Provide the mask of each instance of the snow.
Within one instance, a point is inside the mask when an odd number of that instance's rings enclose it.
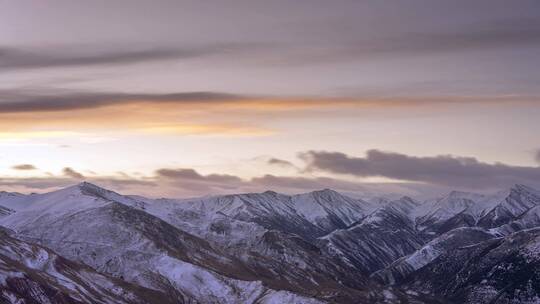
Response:
[[[525,246],[524,250],[524,254],[528,259],[531,263],[532,261],[539,262],[540,262],[540,236],[537,236],[536,238],[531,241]]]
[[[161,256],[155,263],[157,272],[172,281],[179,289],[191,293],[195,298],[206,299],[210,302],[229,303],[249,303],[254,301],[265,289],[260,281],[243,281],[226,278],[215,273],[200,267],[174,259],[168,256]]]
[[[432,221],[441,222],[447,220],[460,213],[465,213],[477,217],[479,212],[475,210],[478,206],[477,202],[483,199],[483,195],[474,193],[455,191],[453,191],[444,197],[427,201],[423,204],[417,207],[412,213],[417,217],[421,217],[422,223]]]
[[[19,193],[14,193],[10,192],[0,191],[0,206],[2,206],[8,208],[12,210],[16,210],[24,205],[23,201],[27,198],[27,196]]]
[[[190,293],[196,298],[203,298],[210,302],[238,304],[249,303],[254,303],[258,299],[258,303],[268,303],[266,304],[279,303],[317,304],[324,302],[300,296],[286,291],[274,291],[263,286],[262,282],[258,281],[244,281],[227,278],[206,269],[165,256],[161,256],[155,263],[158,273],[171,280],[180,289]]]
[[[294,206],[297,213],[301,214],[305,218],[311,222],[315,222],[318,218],[322,218],[327,216],[328,214],[324,207],[319,203],[315,199],[311,193],[306,193],[308,194],[303,194],[295,196],[293,200],[294,200]]]
[[[432,245],[428,244],[405,259],[405,262],[409,265],[415,270],[417,270],[428,264],[432,261],[436,259],[442,252],[439,250],[435,249]]]
[[[18,296],[11,292],[6,290],[3,290],[2,293],[3,297],[11,304],[23,304],[26,302],[22,299],[18,298]]]
[[[283,291],[273,291],[260,298],[257,303],[264,304],[282,304],[286,303],[305,304],[321,304],[326,303],[315,299],[303,297],[289,292]]]
[[[8,259],[0,258],[0,285],[6,286],[6,278],[18,278],[27,280],[27,284],[36,284],[32,280],[32,276],[28,276],[28,269],[31,269],[38,273],[41,280],[40,284],[46,282],[56,288],[61,287],[64,292],[68,292],[70,296],[80,301],[89,302],[96,302],[95,297],[99,295],[100,303],[119,303],[118,299],[113,299],[101,293],[106,290],[110,291],[115,290],[125,299],[133,298],[133,295],[124,290],[102,275],[77,268],[72,268],[64,269],[65,265],[60,269],[56,268],[58,257],[57,255],[39,246],[14,239],[6,235],[2,235],[0,239],[2,246],[0,246],[0,257],[8,257]],[[31,295],[39,298],[39,303],[48,303],[48,296],[40,293],[40,289],[36,289],[36,294]],[[19,265],[24,265],[28,268],[19,268]],[[21,269],[21,271],[15,271],[9,269]],[[92,290],[89,290],[89,285]]]
[[[2,270],[0,273],[0,285],[6,285],[6,279],[11,278],[22,278],[24,277],[24,273],[16,271],[7,271],[2,269]],[[1,265],[5,263],[2,261],[0,261],[0,266],[4,266],[2,268],[6,267],[3,265]]]
[[[540,192],[522,185],[491,195],[453,191],[441,198],[420,204],[406,197],[394,200],[384,199],[368,202],[347,197],[331,190],[324,190],[290,196],[273,192],[255,193],[208,197],[185,200],[149,199],[143,197],[125,196],[85,183],[71,187],[46,194],[25,195],[0,192],[0,204],[17,212],[0,217],[0,225],[13,228],[19,233],[24,229],[35,234],[26,236],[47,245],[67,257],[87,264],[99,270],[145,287],[157,289],[159,284],[156,277],[165,278],[180,292],[203,302],[214,303],[291,303],[314,304],[323,302],[286,291],[271,290],[260,281],[245,281],[229,277],[204,266],[206,254],[213,254],[215,259],[226,263],[231,255],[220,255],[224,252],[236,254],[238,258],[247,257],[248,250],[269,259],[279,258],[285,261],[296,261],[299,268],[306,268],[307,258],[287,251],[279,255],[260,244],[262,237],[272,233],[273,226],[262,226],[260,219],[285,219],[295,224],[326,228],[337,219],[347,226],[358,223],[345,229],[328,228],[330,232],[319,239],[325,254],[329,254],[350,267],[356,267],[366,256],[378,260],[382,252],[393,255],[381,267],[393,263],[405,263],[401,270],[410,268],[417,270],[432,262],[448,250],[444,244],[449,235],[440,236],[425,244],[423,239],[411,245],[413,250],[403,251],[397,246],[402,240],[394,236],[410,228],[410,233],[415,235],[414,219],[444,221],[460,213],[469,214],[477,220],[499,207],[521,216],[512,224],[520,229],[540,225]],[[90,217],[76,217],[87,211],[106,206],[113,202],[132,207],[154,216],[180,229],[208,241],[212,247],[205,252],[191,248],[186,249],[188,257],[166,250],[142,232],[111,220],[108,214],[94,214]],[[56,255],[52,251],[36,246],[21,243],[16,246],[3,246],[0,253],[19,259],[27,267],[45,272],[49,280],[56,282],[72,292],[79,293],[78,299],[92,296],[89,291],[81,289],[79,282],[55,268]],[[76,276],[92,289],[105,290],[127,299],[135,296],[116,285],[106,277],[90,271],[82,270]],[[376,238],[351,241],[356,229],[388,234],[382,242]],[[527,244],[524,251],[529,259],[540,259],[540,239]],[[394,301],[397,295],[389,289],[379,289],[387,301]],[[0,283],[6,278],[24,274],[15,271],[0,273]],[[402,221],[401,227],[393,227],[390,223],[395,217]],[[305,281],[317,286],[318,282],[306,276]],[[342,247],[342,240],[353,242]],[[189,246],[197,246],[201,243],[190,244],[181,240]],[[502,228],[490,231],[500,234]],[[77,229],[83,223],[87,229]]]
[[[335,215],[347,225],[350,225],[364,216],[373,208],[370,203],[360,200],[356,200],[340,194],[334,191],[327,189],[318,191],[292,196],[293,207],[297,213],[301,215],[312,223],[317,224],[318,219],[326,218],[331,215]]]
[[[295,212],[290,206],[290,200],[278,206],[275,193],[252,194],[213,198],[194,202],[181,202],[169,200],[149,200],[141,198],[125,197],[89,184],[82,184],[53,192],[27,197],[17,213],[2,219],[2,223],[19,231],[24,230],[35,235],[26,235],[57,250],[67,257],[87,264],[103,272],[123,277],[128,281],[150,288],[158,288],[159,284],[153,274],[162,275],[181,292],[207,302],[232,303],[249,303],[266,294],[273,300],[283,297],[296,298],[295,294],[281,293],[276,295],[259,281],[243,281],[230,278],[172,256],[153,244],[151,240],[147,240],[144,235],[111,221],[107,213],[96,213],[92,211],[115,202],[130,206],[157,216],[177,226],[214,241],[242,246],[246,239],[254,242],[267,231],[257,224],[233,219],[229,217],[244,212],[251,212],[250,206],[256,203],[259,208],[254,211],[283,214],[291,214]],[[48,268],[47,251],[37,251],[35,258],[26,261],[28,266],[44,269],[58,282],[72,290],[77,288],[71,281],[53,268]],[[87,285],[96,286],[96,281],[103,285],[108,284],[95,277]],[[77,229],[80,221],[85,221],[84,229]],[[198,253],[196,259],[205,258]],[[41,227],[38,231],[30,227]],[[223,255],[215,258],[226,259]]]
[[[395,300],[397,298],[395,294],[389,290],[388,289],[384,289],[383,292],[383,296],[384,296],[386,300]]]

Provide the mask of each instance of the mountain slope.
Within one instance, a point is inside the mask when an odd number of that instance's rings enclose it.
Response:
[[[333,191],[323,190],[291,197],[270,192],[233,196],[217,197],[209,199],[184,201],[156,200],[143,200],[142,209],[161,218],[175,226],[212,241],[228,252],[232,253],[251,269],[264,269],[271,270],[289,284],[299,290],[317,290],[320,297],[327,298],[327,294],[333,294],[347,303],[355,298],[347,300],[347,296],[353,295],[357,298],[366,297],[366,294],[376,295],[379,287],[373,286],[366,276],[340,258],[335,257],[322,250],[310,239],[294,233],[298,229],[287,229],[295,226],[300,214],[301,220],[328,219],[332,213],[337,217],[334,223],[341,221],[340,226],[353,222],[352,215],[360,217],[363,211],[358,205],[358,201],[342,196]],[[280,230],[271,229],[274,225],[267,225],[279,216],[282,220]],[[332,209],[331,204],[339,205],[343,203],[344,207]],[[276,201],[270,201],[261,197],[273,197]],[[298,204],[302,204],[305,210],[297,210]],[[294,219],[287,224],[285,218]],[[313,212],[306,207],[313,205]],[[250,212],[245,214],[246,207]],[[272,209],[267,205],[273,204]],[[308,213],[315,216],[308,217]]]
[[[515,185],[508,189],[492,195],[484,195],[455,191],[439,199],[428,201],[416,210],[416,226],[426,238],[431,238],[456,228],[463,227],[472,227],[477,226],[485,228],[495,228],[517,220],[524,216],[528,211],[537,206],[540,206],[540,192],[524,185]]]
[[[74,260],[83,262],[100,271],[152,289],[171,292],[182,298],[225,303],[246,303],[254,300],[260,295],[274,292],[257,280],[266,279],[271,285],[276,276],[264,268],[255,272],[247,268],[240,262],[224,253],[215,250],[208,242],[184,232],[149,214],[120,202],[133,203],[133,201],[88,184],[84,184],[48,194],[36,195],[22,208],[14,214],[3,219],[2,224],[16,231],[18,235],[47,246]]]
[[[328,254],[342,259],[360,271],[361,273],[369,275],[373,272],[385,267],[400,257],[413,252],[423,245],[423,241],[418,234],[414,227],[414,223],[406,212],[409,205],[408,199],[393,202],[377,210],[358,223],[347,229],[337,230],[319,239],[319,243]]]
[[[89,267],[66,260],[48,249],[13,238],[4,232],[0,232],[0,302],[6,303],[142,303],[157,302],[162,303],[185,303],[182,299],[172,299],[162,293],[131,284],[99,274]]]
[[[478,212],[483,212],[475,205],[485,197],[478,194],[455,191],[451,191],[447,196],[431,201],[426,202],[424,208],[428,214],[421,214],[421,211],[416,213],[421,215],[416,219],[417,229],[421,230],[424,234],[431,235],[438,235],[459,227],[470,227],[475,225],[479,215]]]
[[[536,206],[540,205],[540,192],[524,185],[516,185],[510,189],[500,194],[493,199],[497,204],[478,221],[478,225],[482,227],[491,228],[497,227],[515,220],[528,211]]]
[[[540,240],[540,228],[521,231],[502,238],[491,239],[474,245],[457,248],[438,257],[427,265],[407,278],[402,286],[421,292],[441,295],[457,303],[481,304],[486,303],[537,303],[540,299]]]
[[[479,228],[462,227],[450,231],[432,240],[413,253],[398,259],[387,267],[374,273],[372,276],[385,284],[399,284],[414,272],[429,264],[440,256],[464,246],[473,245],[496,237],[486,230]]]
[[[0,231],[9,242],[0,244],[1,248],[25,247],[28,253],[10,256],[12,250],[23,253],[23,249],[7,249],[0,259],[4,264],[5,301],[15,301],[15,296],[28,300],[37,296],[37,303],[53,302],[60,298],[59,303],[96,303],[91,297],[100,297],[106,303],[163,303],[158,299],[164,295],[179,303],[418,303],[445,303],[446,299],[461,303],[482,303],[486,299],[533,304],[539,292],[535,289],[539,231],[531,228],[540,226],[540,192],[520,184],[494,195],[479,195],[455,191],[444,197],[421,204],[408,197],[367,202],[350,198],[328,189],[297,195],[285,195],[272,192],[239,194],[184,200],[156,199],[122,195],[88,183],[82,184],[43,194],[0,193]],[[81,287],[75,290],[66,289],[57,273]],[[46,259],[51,267],[34,261]],[[60,265],[67,265],[69,276]]]
[[[210,215],[220,214],[236,220],[255,223],[269,230],[278,230],[289,233],[294,233],[308,239],[313,239],[331,232],[336,229],[345,228],[349,225],[367,215],[373,208],[369,203],[344,196],[334,191],[326,189],[309,193],[292,196],[280,194],[270,191],[262,193],[248,193],[244,194],[220,196],[195,200],[177,202],[175,207],[201,214]]]

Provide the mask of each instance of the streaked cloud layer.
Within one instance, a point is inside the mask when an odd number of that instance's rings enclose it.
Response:
[[[124,50],[115,50],[85,46],[58,45],[53,47],[41,48],[27,48],[23,49],[13,48],[0,48],[0,70],[36,69],[43,68],[55,68],[85,66],[104,65],[134,64],[154,61],[181,60],[202,57],[239,50],[246,46],[223,44],[225,45],[213,45],[185,48],[159,48],[139,49],[127,48]]]
[[[540,71],[536,63],[540,47],[540,2],[526,0],[512,3],[512,10],[504,0],[454,1],[450,2],[416,0],[394,3],[375,1],[246,1],[114,1],[106,4],[58,0],[48,3],[41,1],[3,2],[0,19],[0,184],[11,189],[29,191],[52,188],[86,179],[118,188],[138,190],[155,195],[191,195],[273,189],[294,192],[330,187],[349,192],[366,190],[366,183],[384,184],[402,190],[461,188],[503,186],[513,182],[534,183],[538,178],[538,156],[540,120]]]
[[[152,103],[188,103],[192,102],[200,103],[232,100],[236,101],[243,98],[241,96],[217,92],[186,92],[166,94],[149,94],[117,93],[95,92],[43,94],[20,94],[24,89],[3,92],[3,96],[0,100],[0,113],[31,112],[39,112],[62,111],[98,108],[106,106],[141,102]]]
[[[486,23],[466,24],[438,32],[422,31],[394,33],[384,38],[353,35],[346,37],[339,43],[309,42],[311,43],[261,41],[255,42],[244,42],[234,41],[202,45],[191,44],[183,47],[168,46],[148,47],[133,45],[129,47],[116,47],[93,45],[60,45],[43,47],[7,48],[0,48],[0,69],[5,71],[27,69],[78,67],[101,65],[126,65],[160,61],[178,61],[211,57],[224,62],[234,58],[237,64],[274,64],[283,63],[288,65],[301,64],[327,64],[339,61],[371,60],[382,56],[386,57],[395,55],[406,56],[415,56],[438,53],[448,53],[480,49],[536,46],[540,44],[540,22],[536,19],[525,19],[519,18],[495,20]]]

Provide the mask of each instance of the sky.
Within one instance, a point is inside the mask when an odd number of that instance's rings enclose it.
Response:
[[[0,191],[43,192],[86,180],[126,193],[174,197],[271,190],[294,194],[328,187],[347,193],[378,192],[398,192],[410,195],[424,195],[451,190],[490,191],[520,183],[540,187],[540,1],[451,1],[425,0],[383,1],[322,0],[274,1],[242,0],[216,1],[12,1],[0,0]]]

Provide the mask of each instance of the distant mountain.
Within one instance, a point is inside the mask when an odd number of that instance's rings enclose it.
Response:
[[[537,272],[539,247],[537,243],[540,226],[540,191],[519,184],[491,196],[455,191],[436,199],[420,202],[408,197],[355,199],[328,189],[295,195],[284,195],[272,191],[197,198],[188,200],[158,199],[122,195],[89,183],[81,184],[45,194],[0,193],[0,263],[0,278],[5,278],[0,302],[17,303],[15,299],[22,299],[30,303],[304,303],[493,303],[486,300],[508,303],[532,303],[539,297]]]
[[[540,205],[540,192],[532,188],[522,185],[516,185],[508,190],[502,192],[495,196],[488,199],[493,202],[491,210],[487,209],[485,215],[478,221],[478,225],[483,227],[490,228],[497,227],[517,219],[531,209]]]
[[[467,227],[474,226],[483,209],[478,207],[478,203],[486,198],[482,195],[456,191],[452,191],[446,196],[426,202],[422,209],[425,213],[416,219],[417,229],[427,234],[435,235],[443,233],[459,227]],[[422,214],[420,210],[416,213]]]
[[[426,202],[417,213],[421,215],[416,218],[417,229],[421,231],[425,234],[435,236],[460,227],[471,227],[478,226],[486,228],[495,228],[519,219],[531,209],[540,205],[540,192],[524,185],[517,185],[493,195],[482,195],[478,194],[454,191],[442,198]]]

